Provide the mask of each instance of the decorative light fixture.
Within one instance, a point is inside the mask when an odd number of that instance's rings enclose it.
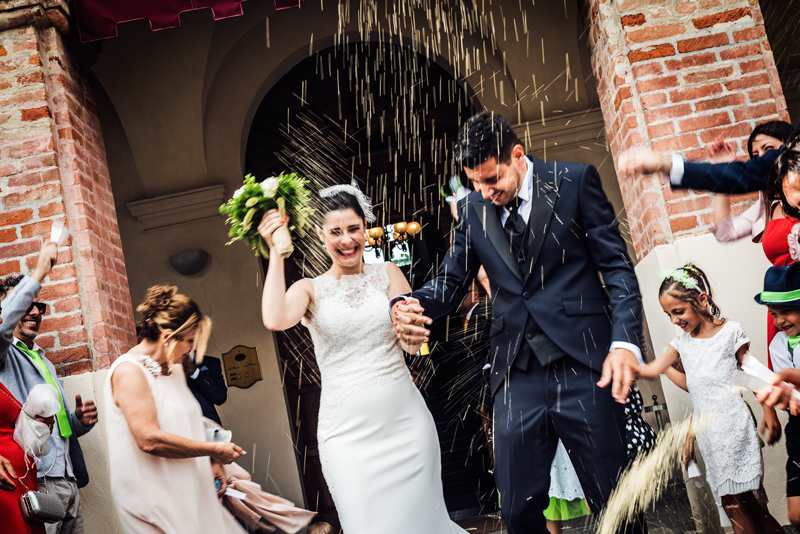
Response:
[[[386,226],[387,230],[391,228],[392,236],[392,240],[385,240],[384,227],[374,227],[367,230],[367,250],[374,251],[379,258],[382,253],[386,253],[387,257],[391,258],[392,249],[396,247],[406,252],[406,241],[410,238],[415,237],[422,229],[421,225],[417,222],[407,222],[401,222]]]
[[[382,243],[382,239],[384,234],[383,228],[379,227],[373,227],[368,230],[367,235],[367,242],[370,247],[381,247]]]

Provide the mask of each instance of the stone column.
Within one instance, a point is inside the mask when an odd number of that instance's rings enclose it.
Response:
[[[770,120],[788,120],[785,101],[757,0],[699,0],[693,1],[655,0],[589,0],[587,6],[592,65],[613,157],[631,146],[648,146],[657,151],[677,151],[688,158],[705,159],[704,147],[719,137],[736,143],[740,156],[746,156],[746,140],[756,124]],[[678,238],[707,232],[711,221],[711,196],[703,193],[670,190],[654,177],[641,180],[619,178],[637,255],[641,259],[656,246],[673,242]],[[744,209],[752,197],[737,198],[736,211]]]
[[[41,243],[56,220],[64,219],[73,236],[60,250],[58,265],[53,269],[40,296],[49,306],[38,341],[63,377],[109,367],[113,359],[135,343],[133,315],[103,139],[91,88],[71,50],[68,0],[26,0],[0,5],[0,275],[32,272]]]

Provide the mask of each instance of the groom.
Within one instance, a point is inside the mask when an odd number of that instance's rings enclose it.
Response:
[[[494,398],[495,477],[501,498],[502,516],[511,534],[548,533],[543,512],[548,506],[551,463],[560,437],[569,453],[593,514],[599,514],[626,465],[625,417],[623,407],[641,357],[641,302],[637,281],[615,213],[602,188],[600,178],[594,166],[544,161],[524,153],[520,140],[503,117],[487,112],[472,117],[462,128],[454,152],[476,190],[459,203],[459,223],[454,232],[453,243],[436,277],[415,293],[392,300],[392,315],[398,335],[420,343],[429,333],[424,326],[458,306],[482,264],[492,286],[491,363],[491,387]],[[628,525],[625,532],[646,532],[642,520]]]

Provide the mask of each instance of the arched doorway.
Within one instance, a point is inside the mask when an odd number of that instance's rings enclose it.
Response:
[[[446,252],[453,220],[441,194],[453,172],[450,148],[461,123],[476,111],[477,102],[445,68],[406,47],[375,42],[361,42],[323,50],[298,63],[266,94],[254,117],[247,141],[245,160],[246,172],[265,177],[289,168],[319,183],[343,183],[355,178],[372,200],[380,226],[412,219],[424,228],[408,246],[409,263],[401,266],[415,288],[435,273],[439,257]],[[427,373],[421,388],[436,421],[442,447],[443,477],[448,510],[462,518],[493,510],[494,489],[486,439],[479,416],[464,413],[464,404],[448,401],[463,358],[437,358],[451,336],[448,322],[442,319],[442,341],[433,351],[436,373]],[[284,384],[294,432],[293,436],[308,506],[319,511],[321,520],[336,522],[335,508],[324,481],[318,459],[316,425],[319,402],[319,372],[313,359],[313,346],[305,327],[296,327],[279,335],[279,349],[285,378]],[[315,275],[321,266],[310,267],[301,260],[288,263],[289,283],[303,275]],[[429,359],[423,366],[431,367]]]

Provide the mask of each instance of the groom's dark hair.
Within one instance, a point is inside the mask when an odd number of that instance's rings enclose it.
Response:
[[[462,127],[455,145],[455,155],[458,163],[468,168],[474,168],[493,157],[500,163],[510,163],[512,150],[521,141],[505,118],[492,112],[482,112],[470,118]]]

